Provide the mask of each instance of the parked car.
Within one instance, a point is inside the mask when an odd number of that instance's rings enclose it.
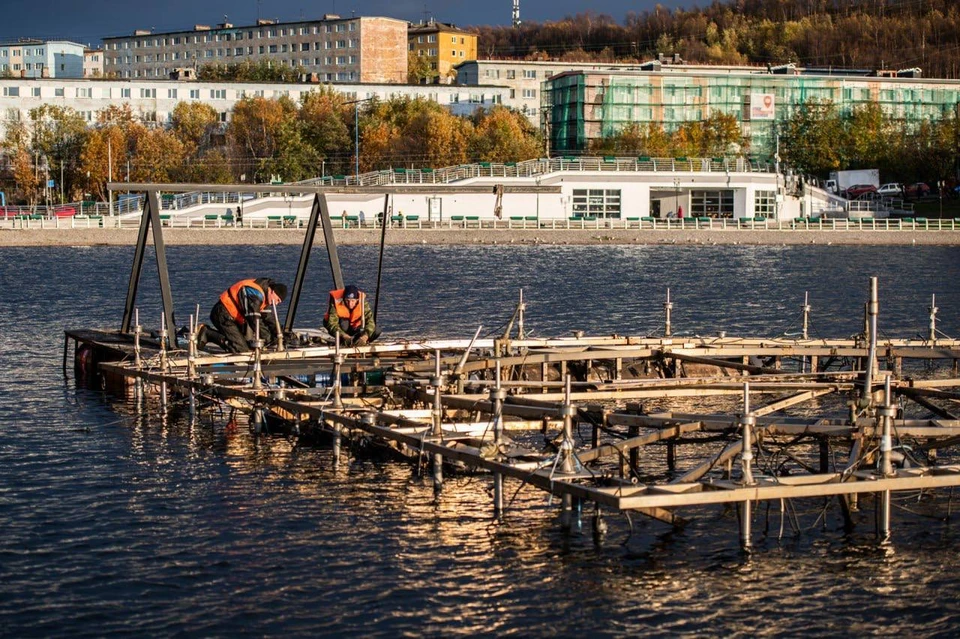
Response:
[[[930,194],[931,188],[926,184],[918,181],[917,183],[909,184],[905,186],[905,195],[909,197],[924,197]]]
[[[845,192],[845,197],[848,199],[856,199],[866,193],[876,193],[878,188],[870,184],[857,184],[847,188]]]
[[[886,197],[902,197],[904,192],[902,185],[898,183],[887,183],[878,188],[876,192],[881,196]]]

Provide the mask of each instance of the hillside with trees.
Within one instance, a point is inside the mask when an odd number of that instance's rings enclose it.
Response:
[[[649,11],[628,14],[622,24],[607,15],[586,12],[554,22],[523,24],[518,30],[510,26],[484,26],[471,29],[477,33],[479,58],[559,59],[569,61],[643,61],[661,54],[677,54],[690,63],[767,65],[793,62],[807,67],[836,67],[869,69],[921,67],[925,77],[960,78],[960,3],[937,0],[918,2],[893,2],[881,0],[735,0],[725,3],[715,2],[706,8],[670,10],[659,6]]]

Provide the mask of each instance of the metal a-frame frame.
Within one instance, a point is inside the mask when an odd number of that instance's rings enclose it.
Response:
[[[135,254],[129,281],[121,329],[121,333],[129,333],[145,254],[149,231],[152,229],[162,299],[163,315],[166,324],[168,349],[176,349],[176,327],[172,296],[161,225],[158,189],[146,190],[146,198],[144,210],[142,214]]]

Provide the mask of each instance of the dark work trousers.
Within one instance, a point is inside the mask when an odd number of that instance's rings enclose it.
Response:
[[[253,320],[240,325],[233,319],[222,303],[218,301],[211,311],[210,318],[217,330],[207,327],[206,336],[207,341],[215,343],[228,352],[237,353],[249,352],[251,349],[249,344],[255,339]],[[277,321],[271,310],[267,310],[262,313],[260,322],[260,337],[267,347],[275,345],[278,339]]]
[[[210,341],[218,344],[226,351],[234,353],[242,353],[250,350],[246,337],[246,325],[241,326],[232,318],[222,302],[218,301],[211,310],[210,319],[218,331],[207,331],[207,336]]]

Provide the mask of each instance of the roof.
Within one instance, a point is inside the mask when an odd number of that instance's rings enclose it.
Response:
[[[384,16],[353,16],[344,18],[340,17],[332,17],[328,19],[304,20],[299,20],[283,22],[277,21],[269,23],[242,25],[232,25],[228,27],[220,25],[214,27],[199,29],[194,28],[170,31],[153,31],[146,33],[103,37],[102,41],[112,40],[133,39],[143,37],[155,37],[182,34],[209,33],[225,31],[238,31],[255,29],[301,25],[323,24],[337,22],[346,22],[366,20],[382,20],[403,23],[407,21]]]
[[[454,24],[443,23],[431,20],[429,22],[416,24],[410,23],[408,27],[408,33],[412,35],[431,33],[457,33],[474,36],[477,34],[457,28]]]

